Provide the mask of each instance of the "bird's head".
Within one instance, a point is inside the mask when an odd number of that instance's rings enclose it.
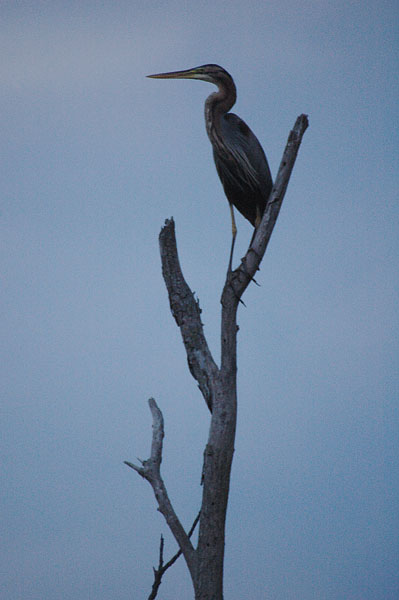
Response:
[[[185,70],[150,75],[146,76],[150,78],[169,79],[175,79],[179,78],[184,79],[196,79],[205,81],[217,85],[218,87],[228,79],[232,81],[231,77],[227,71],[221,67],[215,64],[209,64]]]

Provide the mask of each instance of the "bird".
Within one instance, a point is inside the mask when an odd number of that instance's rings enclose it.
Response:
[[[232,241],[228,271],[231,271],[234,247],[237,230],[233,207],[237,209],[252,225],[255,229],[251,242],[261,221],[273,184],[271,173],[264,151],[256,136],[242,119],[233,113],[229,112],[235,103],[237,96],[236,87],[232,76],[221,66],[214,64],[208,64],[189,69],[150,75],[146,76],[155,79],[195,79],[208,82],[217,86],[218,90],[210,95],[205,102],[205,121],[207,134],[212,146],[215,165],[230,207],[232,230]]]

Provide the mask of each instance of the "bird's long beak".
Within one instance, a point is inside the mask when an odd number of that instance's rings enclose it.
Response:
[[[167,79],[182,78],[194,78],[192,79],[198,78],[198,74],[197,69],[189,69],[187,70],[179,71],[162,73],[158,74],[149,75],[146,77],[153,78]]]

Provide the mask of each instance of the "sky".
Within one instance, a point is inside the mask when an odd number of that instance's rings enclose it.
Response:
[[[202,455],[209,427],[209,413],[188,368],[180,334],[171,315],[160,269],[158,234],[165,219],[174,216],[181,265],[187,281],[200,300],[205,331],[215,359],[219,361],[220,299],[230,248],[229,208],[215,170],[203,120],[203,101],[215,89],[205,82],[149,80],[144,75],[217,62],[233,75],[239,93],[234,111],[246,121],[262,143],[274,177],[290,130],[299,114],[309,114],[309,123],[274,233],[257,278],[260,287],[250,286],[239,309],[238,384],[239,414],[226,533],[225,599],[316,600],[395,600],[399,597],[398,298],[398,4],[392,1],[251,1],[77,2],[5,1],[0,2],[1,176],[1,272],[2,522],[1,597],[5,600],[132,600],[148,598],[162,532],[165,537],[165,559],[177,549],[157,508],[150,486],[122,463],[149,457],[152,423],[146,400],[153,395],[164,413],[166,433],[162,469],[170,497],[183,524],[189,528],[200,506]],[[191,583],[182,558],[164,577],[159,600],[192,599]],[[238,215],[237,262],[251,238],[251,226]]]

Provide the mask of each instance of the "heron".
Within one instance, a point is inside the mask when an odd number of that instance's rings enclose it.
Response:
[[[233,206],[252,224],[255,229],[252,241],[263,215],[273,184],[269,166],[263,149],[257,138],[245,122],[238,116],[229,112],[235,103],[237,95],[235,84],[230,74],[221,66],[214,64],[208,64],[185,70],[155,74],[147,76],[156,79],[195,79],[212,83],[218,87],[218,91],[213,93],[205,101],[205,120],[207,134],[212,145],[215,165],[230,207],[232,231],[232,241],[228,271],[231,271],[234,247],[237,231]]]

